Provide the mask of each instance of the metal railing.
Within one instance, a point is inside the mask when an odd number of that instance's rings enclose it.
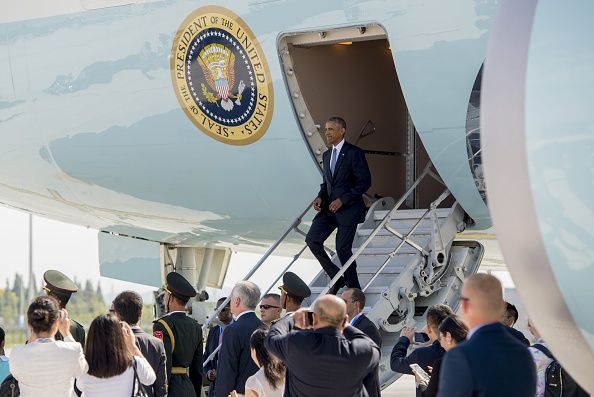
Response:
[[[371,279],[362,290],[365,291],[386,267],[391,260],[406,243],[427,258],[430,253],[410,239],[422,221],[430,212],[431,208],[426,210],[408,233],[404,235],[388,225],[393,215],[413,192],[427,175],[444,184],[440,177],[430,169],[434,166],[430,161],[425,167],[422,173],[397,202],[391,210],[383,217],[381,222],[376,226],[367,238],[324,288],[315,300],[327,293],[330,289],[357,259],[379,232],[384,228],[401,240],[401,241],[394,251],[390,252],[386,260],[374,274]],[[254,266],[246,275],[243,280],[249,280],[252,276],[270,256],[282,243],[290,233],[294,231],[302,235],[307,234],[298,228],[302,223],[303,217],[309,212],[313,204],[312,200],[308,205],[283,234],[264,254]],[[280,279],[283,274],[287,272],[303,253],[307,247],[306,243],[268,288],[264,294],[268,293]],[[210,325],[230,300],[230,295],[215,310],[203,327],[204,333]],[[204,366],[213,359],[220,347],[211,353],[204,362]],[[435,208],[445,199],[444,192],[437,201],[433,203],[432,208]],[[325,248],[333,257],[334,253],[326,247]]]
[[[425,256],[430,255],[427,251],[408,238],[411,232],[404,236],[396,230],[390,227],[388,224],[394,214],[402,205],[408,196],[413,193],[423,179],[428,175],[432,176],[440,182],[442,181],[430,170],[433,165],[430,161],[425,167],[422,173],[397,202],[391,210],[385,215],[377,226],[373,230],[367,238],[357,249],[345,264],[344,263],[338,272],[323,289],[318,296],[316,300],[323,295],[325,295],[344,274],[348,269],[356,260],[380,231],[384,228],[402,240],[398,250],[402,245],[407,244]],[[416,229],[424,217],[423,215],[413,229]],[[369,286],[369,282],[363,290],[364,292]],[[377,277],[378,273],[376,272],[374,279]]]

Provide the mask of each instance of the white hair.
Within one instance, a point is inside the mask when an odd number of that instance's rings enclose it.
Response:
[[[241,281],[236,284],[232,290],[231,295],[233,297],[239,298],[243,306],[251,310],[254,310],[260,300],[260,290],[258,286],[252,282],[248,281]]]

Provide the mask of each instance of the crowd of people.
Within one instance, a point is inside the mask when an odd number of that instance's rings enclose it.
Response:
[[[220,397],[248,396],[252,397],[381,396],[378,369],[381,354],[382,332],[363,312],[366,303],[365,294],[358,288],[345,288],[340,296],[330,294],[319,297],[310,308],[301,308],[303,300],[311,295],[309,287],[294,273],[286,272],[279,293],[261,296],[259,287],[248,280],[237,283],[203,343],[202,327],[186,313],[186,304],[197,293],[189,282],[177,273],[168,273],[164,287],[167,315],[155,321],[152,336],[139,327],[143,304],[141,296],[133,291],[123,291],[113,301],[109,312],[94,319],[86,332],[82,326],[69,318],[66,306],[77,286],[60,272],[50,271],[44,275],[47,295],[35,298],[26,312],[30,335],[26,344],[13,347],[9,360],[3,353],[4,333],[0,328],[0,370],[6,379],[1,387],[16,387],[21,396],[101,396],[110,397],[147,396],[196,397],[206,395]],[[537,342],[532,347],[521,332],[513,328],[518,319],[517,308],[504,301],[500,282],[489,274],[476,274],[465,280],[460,297],[460,317],[447,306],[440,304],[429,307],[425,312],[426,326],[421,332],[409,327],[403,328],[390,356],[390,368],[397,373],[414,375],[417,381],[417,396],[550,396],[552,386],[547,378],[553,367],[560,368],[532,322],[527,325]],[[574,382],[564,386],[567,395],[587,396]],[[222,305],[227,299],[222,297],[217,303]],[[564,374],[564,380],[571,383],[571,378]]]

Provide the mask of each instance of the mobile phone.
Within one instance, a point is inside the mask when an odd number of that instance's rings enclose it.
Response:
[[[313,311],[307,311],[306,314],[307,320],[307,324],[308,326],[312,326],[313,324]]]
[[[414,341],[417,343],[425,343],[429,341],[429,337],[426,333],[422,332],[415,332],[414,337]]]
[[[409,365],[414,374],[418,376],[421,380],[423,383],[428,384],[430,380],[430,376],[417,364],[414,363]]]

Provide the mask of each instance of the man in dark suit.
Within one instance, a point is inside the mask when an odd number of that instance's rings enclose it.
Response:
[[[442,347],[439,341],[439,326],[446,317],[453,315],[451,309],[445,305],[439,304],[431,307],[426,311],[427,335],[431,343],[429,346],[419,347],[414,350],[407,356],[408,349],[415,337],[415,329],[406,327],[401,331],[401,335],[391,353],[390,366],[393,371],[404,374],[413,374],[409,364],[418,364],[425,372],[430,373],[428,366],[432,367],[435,361],[443,357],[445,351]],[[423,391],[417,386],[416,395],[421,396]]]
[[[166,276],[165,294],[164,301],[167,314],[153,323],[153,335],[163,341],[165,349],[169,397],[198,397],[202,395],[202,380],[203,344],[202,329],[198,322],[186,314],[186,306],[190,298],[196,296],[196,291],[192,286],[181,274],[172,272]]]
[[[288,367],[285,382],[285,397],[368,396],[363,386],[363,379],[371,373],[375,372],[379,362],[380,354],[379,347],[366,335],[354,327],[349,325],[345,302],[331,294],[320,297],[313,305],[313,324],[309,323],[308,310],[302,309],[281,319],[271,329],[265,342],[265,347]]]
[[[149,396],[159,397],[163,397],[167,395],[166,356],[164,345],[162,341],[144,332],[138,325],[142,316],[143,306],[143,301],[141,296],[137,293],[133,291],[125,291],[116,296],[113,302],[113,310],[119,319],[129,324],[136,338],[136,344],[155,372],[156,379],[152,386],[146,387]]]
[[[506,301],[506,308],[504,311],[501,321],[503,325],[507,326],[507,330],[523,344],[528,347],[530,346],[530,341],[526,338],[522,332],[514,328],[513,328],[519,317],[519,314],[516,306]]]
[[[473,396],[482,397],[505,396],[534,396],[536,391],[536,370],[529,350],[511,334],[500,321],[505,305],[503,298],[501,282],[493,276],[486,274],[471,275],[465,282],[460,295],[462,318],[470,330],[466,341],[449,351],[444,357],[441,370],[438,396],[444,397]]]
[[[352,255],[352,245],[358,224],[365,220],[365,207],[362,195],[371,187],[371,176],[364,152],[359,148],[345,141],[346,123],[341,117],[332,117],[325,123],[325,134],[328,144],[333,146],[323,154],[323,181],[318,195],[313,204],[313,208],[318,212],[306,237],[306,243],[327,274],[332,278],[338,273],[339,269],[330,259],[325,251],[323,244],[333,231],[337,228],[336,243],[337,254],[341,264],[345,264]],[[344,275],[331,289],[331,294],[336,294],[342,286],[360,288],[356,268],[356,262],[353,262]]]
[[[220,345],[222,341],[222,337],[224,330],[233,320],[229,303],[219,312],[218,316],[219,324],[210,329],[206,342],[204,354],[204,360],[206,361],[211,355]],[[206,377],[210,382],[208,395],[213,396],[216,381],[217,373],[218,357],[219,353],[217,352],[210,361],[204,363],[203,367]],[[217,308],[221,305],[226,298],[225,296],[217,301]]]
[[[230,305],[235,321],[225,328],[222,337],[222,343],[218,361],[217,376],[214,394],[215,397],[227,397],[234,390],[240,394],[245,394],[245,383],[247,379],[258,371],[258,367],[251,358],[250,339],[253,332],[263,324],[255,313],[255,309],[260,299],[260,290],[254,283],[247,281],[241,281],[235,285],[231,293]]]
[[[349,315],[350,324],[369,336],[381,349],[382,341],[381,335],[378,329],[370,319],[362,312],[365,306],[366,298],[362,290],[355,288],[348,288],[342,292],[341,298],[345,301],[348,317]],[[375,397],[380,396],[381,392],[379,381],[379,374],[377,368],[374,373],[368,375],[364,380],[364,386],[367,391],[369,397]]]

